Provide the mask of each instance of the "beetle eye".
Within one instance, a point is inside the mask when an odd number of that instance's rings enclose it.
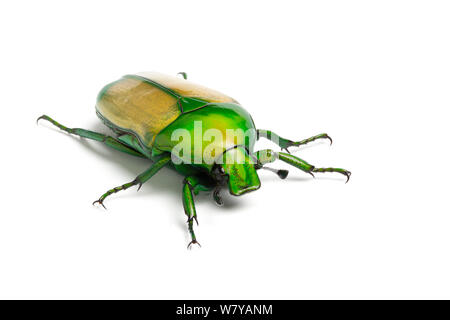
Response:
[[[226,176],[225,170],[224,169],[221,165],[217,164],[216,164],[213,169],[214,174],[219,177],[223,177]]]

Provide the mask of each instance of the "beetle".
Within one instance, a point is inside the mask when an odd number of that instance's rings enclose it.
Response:
[[[266,169],[274,172],[282,179],[287,177],[288,171],[269,168],[264,165],[280,160],[313,176],[319,172],[336,172],[346,176],[348,182],[351,172],[341,168],[318,168],[291,154],[287,148],[301,146],[319,139],[329,139],[331,145],[333,141],[325,132],[303,140],[295,141],[283,138],[269,130],[256,129],[252,116],[236,100],[222,93],[188,81],[186,73],[179,73],[182,77],[170,76],[154,72],[145,72],[123,76],[118,80],[107,85],[97,94],[96,113],[102,122],[114,132],[112,136],[79,128],[68,128],[44,114],[36,120],[46,120],[67,133],[102,142],[108,146],[122,152],[151,160],[151,166],[132,181],[106,191],[94,204],[98,203],[104,207],[104,200],[112,194],[135,186],[139,188],[163,167],[170,167],[184,176],[182,191],[182,201],[191,239],[188,248],[193,244],[200,245],[194,232],[194,221],[199,225],[193,197],[201,191],[212,192],[213,199],[219,205],[223,204],[220,194],[221,187],[228,187],[230,194],[237,196],[259,189],[261,184],[257,171],[261,169]],[[255,142],[261,138],[266,138],[275,142],[282,150],[278,152],[269,149],[254,151]],[[242,134],[229,135],[230,131]]]

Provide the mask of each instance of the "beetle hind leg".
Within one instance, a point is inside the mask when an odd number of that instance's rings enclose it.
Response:
[[[98,141],[104,143],[108,146],[119,151],[136,156],[146,158],[144,155],[132,148],[126,145],[115,138],[108,136],[104,134],[79,128],[69,128],[59,123],[46,115],[43,115],[37,119],[37,123],[40,119],[48,121],[60,129],[70,134],[76,135],[81,137]]]

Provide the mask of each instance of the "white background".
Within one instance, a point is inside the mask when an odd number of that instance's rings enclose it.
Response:
[[[209,298],[343,298],[450,298],[449,134],[450,36],[450,7],[447,1],[163,1],[13,1],[0,4],[2,147],[0,230],[0,298]],[[37,126],[34,120],[44,112],[67,126],[108,132],[96,118],[94,108],[96,96],[101,87],[125,74],[153,70],[171,74],[186,71],[190,79],[233,96],[249,110],[259,128],[270,129],[289,139],[302,139],[325,131],[335,140],[331,148],[326,141],[303,148],[295,154],[317,166],[341,166],[354,172],[348,185],[338,174],[317,174],[316,180],[294,168],[284,182],[269,172],[261,172],[262,189],[237,199],[225,194],[225,206],[219,209],[207,194],[196,198],[200,226],[195,229],[202,248],[185,249],[189,240],[181,200],[181,176],[164,169],[137,193],[135,188],[114,195],[106,200],[107,211],[90,205],[106,190],[131,180],[149,166],[149,162],[111,150],[97,142],[69,136],[43,122]],[[258,143],[258,147],[274,147],[269,143]],[[274,167],[288,167],[278,162]]]

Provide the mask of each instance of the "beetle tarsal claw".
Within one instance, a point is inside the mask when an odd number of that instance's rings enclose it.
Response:
[[[351,173],[350,171],[346,171],[344,174],[347,178],[346,182],[344,183],[348,183],[349,179],[350,179]]]
[[[196,244],[200,247],[201,247],[200,243],[196,240],[193,240],[188,244],[187,248],[190,249],[192,248],[190,247],[194,244]]]
[[[195,220],[195,221],[198,227],[199,224],[196,216],[191,216],[193,217],[189,217],[187,221],[187,223],[189,223],[193,220]]]
[[[39,117],[36,119],[36,124],[38,124],[40,120],[46,117],[47,116],[43,115]]]
[[[94,202],[91,204],[95,206],[96,203],[99,203],[102,207],[103,205],[103,207],[106,211],[107,209],[103,203],[103,201],[99,199],[99,200],[94,201]]]
[[[330,140],[330,147],[332,145],[333,141],[331,137],[327,135],[323,138],[325,138]]]

